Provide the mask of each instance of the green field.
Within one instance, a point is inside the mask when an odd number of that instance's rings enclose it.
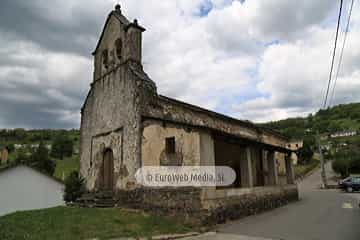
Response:
[[[54,174],[55,175],[53,176],[62,181],[73,171],[78,171],[79,169],[79,155],[73,155],[72,157],[66,158],[63,160],[56,160],[56,166]]]
[[[191,228],[174,221],[142,213],[137,213],[119,209],[98,209],[78,208],[59,207],[48,209],[31,211],[19,212],[2,217],[0,217],[0,240],[62,240],[77,239],[81,240],[90,239],[107,239],[123,237],[146,237],[163,234],[191,232]]]

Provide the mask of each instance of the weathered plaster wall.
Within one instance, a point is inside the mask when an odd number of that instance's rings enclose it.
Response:
[[[215,156],[214,141],[209,131],[201,131],[200,134],[200,165],[205,166],[214,166],[215,164]]]
[[[148,120],[143,123],[144,127],[143,131],[142,144],[142,164],[145,166],[159,166],[162,159],[165,162],[174,160],[176,159],[166,159],[176,157],[178,161],[182,162],[181,166],[182,165],[187,166],[200,165],[200,137],[199,132],[189,128],[184,127],[180,127],[172,124],[162,124],[161,122],[153,121]],[[175,137],[175,142],[176,154],[171,154],[174,156],[169,156],[165,150],[165,139],[171,137]]]

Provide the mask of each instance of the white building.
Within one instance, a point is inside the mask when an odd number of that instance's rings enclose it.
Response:
[[[345,137],[356,136],[357,134],[357,132],[355,131],[343,131],[341,132],[337,132],[330,135],[331,138]]]

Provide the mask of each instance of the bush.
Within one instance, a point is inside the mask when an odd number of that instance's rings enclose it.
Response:
[[[344,178],[348,177],[350,173],[349,172],[349,162],[351,162],[347,159],[342,158],[338,158],[332,162],[332,167],[335,172],[341,175],[342,178]]]
[[[30,160],[30,165],[36,168],[41,171],[46,173],[52,176],[54,173],[56,165],[56,163],[52,161],[49,157],[48,149],[45,146],[43,142],[40,142],[39,146],[33,154],[31,155]]]
[[[312,158],[314,154],[314,153],[310,146],[308,145],[304,145],[303,147],[299,149],[297,153],[299,158],[299,163],[303,165],[309,164],[310,163]]]
[[[354,155],[350,162],[350,173],[359,174],[360,172],[360,157],[359,155],[355,155],[355,157]]]
[[[85,190],[84,184],[84,180],[77,171],[73,171],[65,180],[65,181],[64,200],[66,202],[74,202],[77,198],[81,197]]]
[[[348,176],[353,173],[360,173],[360,158],[358,152],[349,150],[347,151],[342,151],[335,154],[335,159],[332,164],[332,167],[335,172],[338,173],[344,178]]]

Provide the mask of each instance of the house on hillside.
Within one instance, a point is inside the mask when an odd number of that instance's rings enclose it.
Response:
[[[0,145],[0,165],[6,164],[8,161],[9,151],[8,147],[1,147]]]
[[[144,71],[142,64],[142,33],[146,30],[135,20],[131,23],[122,13],[118,4],[108,17],[93,55],[94,59],[94,79],[81,111],[81,175],[85,178],[87,190],[95,194],[102,191],[111,192],[116,200],[116,205],[155,210],[164,214],[176,215],[185,218],[190,217],[207,221],[221,221],[228,218],[236,218],[279,206],[298,199],[297,187],[294,183],[294,176],[291,155],[293,151],[287,147],[289,139],[274,131],[260,127],[248,121],[239,120],[200,107],[158,94],[156,85]],[[195,187],[153,188],[142,185],[136,181],[135,174],[140,168],[146,166],[228,166],[236,172],[236,178],[233,184],[223,187]],[[279,184],[277,161],[275,156],[282,156],[284,160],[285,184]]]
[[[14,147],[16,150],[29,148],[31,149],[35,149],[39,148],[40,143],[39,145],[39,143],[34,143],[36,144],[14,144]],[[52,145],[50,144],[46,144],[44,145],[50,152],[52,148]]]
[[[10,167],[0,170],[0,191],[1,195],[0,200],[0,216],[11,213],[16,211],[38,209],[46,208],[64,205],[63,194],[64,185],[58,181],[40,172],[29,167],[20,165],[21,166]]]
[[[331,138],[346,137],[356,136],[357,135],[357,131],[341,131],[343,132],[338,132],[331,134],[330,135]]]

